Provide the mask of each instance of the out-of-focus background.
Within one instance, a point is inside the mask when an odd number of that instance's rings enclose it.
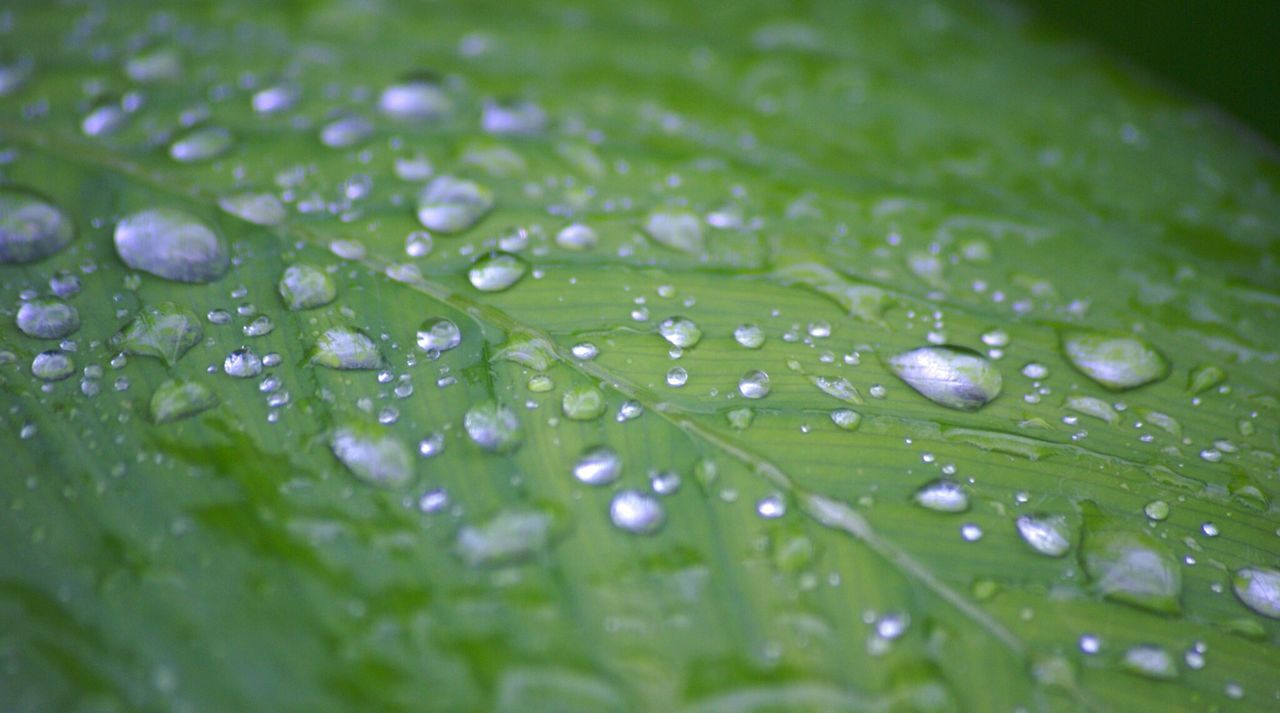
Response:
[[[1280,143],[1280,91],[1276,90],[1280,74],[1280,0],[1022,0],[1050,24],[1070,33],[1087,37],[1189,92],[1215,103],[1275,143]]]

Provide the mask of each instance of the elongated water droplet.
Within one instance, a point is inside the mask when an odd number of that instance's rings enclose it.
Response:
[[[1091,503],[1085,503],[1085,525],[1081,551],[1081,562],[1096,590],[1105,597],[1157,612],[1174,614],[1180,612],[1181,572],[1177,560],[1164,544],[1152,534],[1139,530],[1131,530],[1104,514]]]
[[[483,130],[491,134],[504,135],[534,135],[540,133],[545,129],[547,122],[546,112],[538,105],[529,101],[487,101],[483,106],[482,123]]]
[[[519,335],[513,337],[495,352],[491,359],[495,361],[508,361],[516,363],[539,372],[547,370],[555,359],[554,354],[554,347],[541,338]]]
[[[1024,541],[1036,552],[1051,557],[1061,557],[1069,551],[1071,544],[1071,529],[1067,518],[1060,514],[1032,514],[1018,517],[1015,523],[1018,531]]]
[[[1237,570],[1233,577],[1233,588],[1238,598],[1252,610],[1264,616],[1280,620],[1280,570],[1264,567],[1248,567]]]
[[[229,151],[235,143],[231,132],[224,128],[211,126],[196,129],[175,140],[171,145],[169,151],[171,158],[182,163],[189,163],[205,161],[221,156]]]
[[[330,433],[329,444],[333,454],[359,479],[372,485],[396,488],[407,484],[413,475],[411,456],[406,446],[391,433],[376,426],[364,423],[350,423],[336,428]]]
[[[766,372],[759,370],[753,370],[746,373],[740,380],[738,384],[738,390],[743,397],[750,399],[758,399],[763,398],[769,394],[770,390],[770,378]]]
[[[967,411],[976,411],[996,398],[1001,391],[1002,381],[1000,372],[987,358],[976,352],[961,347],[941,346],[927,346],[901,353],[889,359],[889,366],[897,376],[919,393],[934,402],[947,407]]]
[[[128,119],[128,114],[117,101],[106,101],[97,105],[86,114],[81,122],[81,130],[88,137],[99,137],[112,135],[121,129]]]
[[[277,84],[266,87],[255,92],[251,99],[251,106],[256,113],[264,115],[270,115],[287,111],[296,105],[301,95],[297,87],[289,84]]]
[[[59,251],[71,241],[74,231],[70,218],[61,210],[37,195],[16,188],[4,187],[0,189],[0,264],[28,263],[43,259]]]
[[[610,518],[614,525],[624,531],[634,534],[646,535],[656,533],[665,523],[665,512],[661,503],[655,498],[635,490],[624,490],[614,496],[610,505]]]
[[[322,144],[330,148],[350,148],[363,143],[369,139],[374,132],[374,126],[366,117],[358,115],[346,115],[338,118],[321,127],[320,140]]]
[[[1079,395],[1070,395],[1064,401],[1064,406],[1070,410],[1102,420],[1112,425],[1116,425],[1120,420],[1120,415],[1110,404],[1103,400],[1095,397]]]
[[[283,204],[275,195],[268,193],[239,193],[225,196],[219,199],[219,207],[227,213],[254,224],[265,226],[275,226],[284,222],[286,218],[286,210]]]
[[[548,513],[538,510],[522,508],[504,510],[482,524],[465,526],[459,530],[455,544],[455,551],[465,564],[471,567],[484,567],[515,564],[528,559],[547,547],[554,521]]]
[[[274,322],[266,315],[259,315],[250,322],[242,327],[242,332],[245,336],[252,337],[257,337],[264,336],[271,333],[274,329]]]
[[[130,214],[117,224],[114,235],[116,249],[122,261],[131,268],[171,280],[189,283],[206,283],[217,279],[225,273],[229,265],[228,253],[220,237],[209,227],[188,213],[174,208],[158,208]]]
[[[181,55],[174,47],[163,45],[142,50],[127,59],[124,66],[125,73],[132,80],[141,83],[148,83],[169,80],[178,78],[182,71]]]
[[[58,299],[38,298],[23,303],[18,310],[15,322],[19,330],[30,337],[42,339],[59,339],[74,333],[80,326],[78,311],[72,306]]]
[[[1154,645],[1145,644],[1132,647],[1126,650],[1122,662],[1124,669],[1144,677],[1159,680],[1171,680],[1178,677],[1178,669],[1175,658],[1165,649]]]
[[[440,317],[426,319],[419,328],[416,335],[416,342],[419,349],[428,352],[443,352],[456,348],[461,342],[461,332],[457,325],[449,319]]]
[[[111,339],[111,344],[122,351],[132,354],[157,357],[170,366],[202,339],[203,331],[199,316],[174,303],[166,302],[142,307],[132,322]]]
[[[472,286],[483,292],[496,292],[508,289],[520,280],[527,273],[528,265],[521,258],[505,253],[494,253],[482,258],[472,265],[468,272],[468,279]]]
[[[1193,395],[1197,395],[1222,383],[1227,379],[1227,373],[1217,366],[1206,364],[1202,364],[1193,368],[1188,374],[1187,393]]]
[[[704,239],[701,219],[696,215],[686,211],[656,211],[649,215],[645,224],[645,232],[655,241],[669,248],[688,254],[698,254],[704,250]]]
[[[461,232],[473,226],[492,210],[494,203],[494,195],[490,189],[474,182],[446,175],[433,179],[420,193],[417,204],[417,215],[420,223],[427,229],[447,234]]]
[[[758,349],[762,347],[766,339],[764,332],[761,328],[753,324],[743,324],[735,329],[734,334],[735,341],[740,345],[749,349]]]
[[[45,381],[59,381],[67,378],[75,372],[75,364],[70,354],[64,351],[55,349],[38,353],[32,361],[31,370],[34,376]]]
[[[507,453],[515,450],[521,443],[523,436],[518,418],[514,411],[493,401],[487,401],[474,406],[466,412],[464,419],[464,427],[471,440],[482,449],[497,453]]]
[[[167,380],[157,387],[150,401],[151,419],[158,424],[170,423],[190,417],[214,407],[218,404],[218,399],[208,387],[198,382],[190,381]]]
[[[835,377],[807,375],[806,379],[824,393],[848,404],[861,405],[865,403],[856,386],[843,377]]]
[[[576,479],[585,484],[600,486],[609,484],[617,480],[621,473],[622,467],[622,459],[614,450],[606,446],[598,446],[586,450],[573,467],[573,474]]]
[[[557,245],[568,250],[583,251],[593,248],[598,244],[599,239],[594,229],[579,223],[573,223],[560,230],[557,234],[555,240]]]
[[[382,356],[375,342],[365,334],[353,328],[340,326],[330,328],[323,332],[317,340],[309,359],[312,364],[340,370],[359,370],[376,369],[383,365]]]
[[[584,385],[570,388],[564,394],[562,401],[562,408],[564,415],[572,420],[581,421],[593,420],[602,415],[606,407],[604,396],[599,390],[593,387]]]
[[[694,347],[702,337],[702,332],[693,321],[683,317],[673,316],[661,322],[658,328],[659,334],[667,341],[674,346],[682,349]]]
[[[1067,358],[1076,369],[1099,384],[1111,390],[1123,390],[1130,389],[1163,379],[1168,374],[1169,366],[1164,356],[1146,341],[1133,335],[1078,331],[1067,331],[1062,336],[1062,347]]]
[[[913,498],[920,506],[939,512],[954,513],[967,511],[969,507],[968,495],[961,485],[953,481],[945,479],[939,479],[926,484],[916,491]]]
[[[379,110],[385,115],[397,120],[406,121],[424,121],[444,118],[453,111],[453,102],[442,88],[436,82],[415,79],[386,87],[378,99]]]
[[[278,284],[278,291],[287,308],[291,310],[303,310],[317,308],[331,303],[336,297],[336,286],[330,275],[320,268],[307,264],[295,264],[286,268]]]

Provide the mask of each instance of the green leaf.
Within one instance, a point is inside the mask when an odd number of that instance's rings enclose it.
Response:
[[[816,2],[795,10],[771,3],[448,3],[229,0],[210,5],[20,3],[4,11],[0,87],[0,395],[0,710],[874,711],[1269,710],[1277,697],[1277,526],[1280,174],[1274,151],[1220,118],[1002,4]]]

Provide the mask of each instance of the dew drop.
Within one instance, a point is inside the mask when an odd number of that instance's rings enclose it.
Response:
[[[939,346],[927,346],[901,353],[889,359],[889,365],[893,372],[908,385],[931,401],[950,408],[967,411],[976,411],[996,398],[1001,391],[1002,379],[999,370],[986,358],[974,351],[959,347]]]
[[[1085,527],[1081,550],[1081,562],[1096,590],[1104,597],[1157,612],[1174,614],[1180,612],[1181,572],[1177,560],[1161,541],[1147,532],[1127,529],[1116,520],[1105,515],[1094,505],[1086,502]]]
[[[159,358],[171,367],[186,352],[201,340],[203,329],[198,316],[177,304],[166,302],[142,307],[132,321],[110,340],[112,345],[126,353]]]
[[[846,431],[855,431],[859,426],[862,419],[861,415],[857,412],[851,409],[836,409],[831,412],[830,417],[833,423],[838,427]]]
[[[464,417],[464,427],[471,440],[484,450],[497,453],[507,453],[516,449],[520,444],[523,437],[518,419],[514,411],[493,401],[488,401],[476,405],[467,411]]]
[[[982,529],[977,524],[967,523],[961,526],[961,535],[964,540],[968,542],[974,542],[980,540],[984,534]]]
[[[261,374],[264,368],[261,358],[254,352],[248,348],[242,347],[229,353],[223,364],[223,371],[230,376],[241,378],[252,378]]]
[[[58,208],[32,193],[4,186],[0,191],[0,264],[28,263],[43,259],[59,251],[71,241],[74,231],[70,218]]]
[[[150,411],[153,422],[160,424],[168,423],[188,418],[216,406],[219,400],[208,387],[198,382],[188,381],[167,380],[157,387],[150,401]]]
[[[398,487],[404,485],[412,478],[413,470],[408,448],[391,433],[369,424],[361,423],[352,423],[335,428],[329,435],[329,446],[339,461],[343,463],[354,476],[369,484],[386,487]]]
[[[449,319],[441,317],[434,317],[426,320],[419,328],[416,335],[416,341],[418,348],[426,352],[442,352],[454,349],[461,343],[461,332],[457,325]]]
[[[445,438],[443,433],[439,432],[434,432],[420,440],[417,447],[419,455],[425,458],[431,458],[438,455],[444,450],[445,444]]]
[[[336,286],[330,275],[318,267],[307,264],[295,264],[286,268],[279,281],[277,289],[286,307],[291,310],[303,310],[317,308],[328,304],[336,298]]]
[[[598,389],[590,386],[576,386],[569,389],[564,393],[562,401],[562,409],[565,416],[572,420],[579,421],[593,420],[602,415],[606,407],[604,396]]]
[[[432,237],[427,231],[414,231],[407,236],[405,244],[405,252],[408,256],[417,258],[424,257],[432,251],[434,242]]]
[[[646,535],[656,533],[665,522],[665,512],[663,506],[656,498],[634,490],[623,490],[616,494],[611,501],[609,512],[612,523],[621,530],[634,534]]]
[[[558,232],[555,239],[556,244],[565,249],[575,251],[583,251],[591,249],[598,245],[599,239],[595,231],[588,226],[578,223],[574,223],[565,227]]]
[[[338,326],[330,328],[324,331],[317,340],[309,358],[310,363],[317,365],[340,370],[355,370],[376,369],[382,366],[383,362],[381,354],[375,342],[368,336],[356,329]]]
[[[175,79],[180,76],[182,69],[181,56],[175,48],[167,46],[160,46],[143,50],[127,59],[124,66],[125,74],[134,81],[141,83],[149,83]]]
[[[380,95],[378,105],[383,114],[394,119],[404,121],[425,121],[443,118],[453,111],[453,102],[441,87],[435,82],[419,80],[414,80],[388,86]]]
[[[1240,601],[1253,611],[1270,618],[1280,619],[1280,570],[1263,567],[1248,567],[1237,570],[1233,577],[1233,589]]]
[[[573,468],[573,474],[576,479],[585,484],[599,486],[607,485],[617,480],[622,470],[622,458],[612,449],[605,446],[597,446],[586,450],[581,456]]]
[[[594,359],[599,355],[599,350],[597,346],[589,342],[583,342],[573,345],[571,351],[572,355],[577,359],[586,361]]]
[[[538,510],[521,508],[501,511],[490,519],[477,525],[467,525],[459,530],[455,544],[455,551],[468,567],[487,567],[513,564],[529,559],[547,546],[551,535],[552,519],[550,515]]]
[[[1032,514],[1018,517],[1015,522],[1017,529],[1023,540],[1036,552],[1051,557],[1061,557],[1069,551],[1071,544],[1071,529],[1066,517],[1059,514]]]
[[[766,372],[759,370],[750,370],[742,377],[738,383],[738,390],[743,397],[750,399],[761,399],[768,395],[770,391],[770,378]]]
[[[682,483],[680,475],[674,471],[666,470],[668,471],[657,471],[649,473],[651,487],[654,493],[665,496],[673,494],[678,491]]]
[[[683,387],[688,382],[688,373],[683,367],[674,367],[668,371],[665,378],[668,385],[675,388]]]
[[[734,338],[737,343],[742,346],[749,349],[758,349],[762,347],[765,341],[765,333],[759,326],[752,324],[743,324],[736,328],[734,332]]]
[[[275,226],[284,222],[286,218],[286,210],[282,202],[275,196],[269,193],[237,193],[221,197],[218,202],[220,208],[227,213],[253,224],[264,226]]]
[[[330,148],[349,148],[363,143],[369,139],[374,132],[374,126],[367,118],[357,115],[346,115],[338,118],[321,127],[320,140],[322,144]]]
[[[425,186],[417,199],[417,215],[420,222],[426,229],[448,234],[460,232],[472,227],[491,211],[494,205],[494,195],[490,189],[474,182],[443,174]]]
[[[786,499],[781,495],[775,493],[760,499],[756,504],[756,511],[759,516],[766,519],[775,519],[783,517],[787,511]]]
[[[172,208],[158,208],[129,214],[117,224],[114,235],[115,248],[121,259],[128,267],[155,275],[162,278],[187,283],[206,283],[217,279],[225,273],[229,265],[228,253],[220,237],[209,227],[184,211]]]
[[[1028,362],[1021,370],[1022,375],[1030,379],[1041,380],[1048,377],[1049,371],[1047,367],[1037,362]]]
[[[96,106],[87,113],[81,121],[81,130],[86,136],[93,137],[109,136],[120,130],[125,124],[128,119],[128,114],[119,103],[112,101],[106,101]]]
[[[1168,374],[1169,366],[1164,356],[1144,340],[1132,335],[1077,331],[1067,331],[1062,336],[1062,347],[1067,358],[1076,369],[1099,384],[1111,390],[1123,390],[1130,389],[1163,379]]]
[[[1178,670],[1175,659],[1166,649],[1153,645],[1139,645],[1130,648],[1125,652],[1122,662],[1123,667],[1129,671],[1144,677],[1159,680],[1172,680],[1178,676]]]
[[[171,158],[182,163],[192,163],[206,161],[223,155],[229,151],[234,144],[234,139],[230,131],[221,127],[202,127],[194,130],[177,139],[170,145],[169,152]]]
[[[15,321],[17,328],[28,336],[40,339],[61,339],[75,332],[80,326],[78,311],[71,305],[57,299],[38,298],[23,303],[18,310]]]
[[[34,357],[31,367],[32,374],[39,379],[46,381],[60,381],[69,377],[74,373],[76,368],[72,356],[64,351],[55,349],[41,352]]]
[[[658,328],[659,334],[672,345],[681,349],[691,348],[699,342],[702,336],[702,332],[693,321],[683,317],[673,316],[661,322]]]
[[[546,128],[547,118],[545,111],[535,103],[528,101],[486,101],[483,108],[482,119],[482,127],[485,132],[498,135],[534,135],[542,132]]]
[[[251,99],[251,105],[255,113],[265,115],[270,115],[287,111],[295,106],[301,94],[295,86],[285,84],[269,86],[254,93]]]
[[[1155,500],[1148,503],[1144,506],[1144,513],[1149,520],[1158,521],[1162,521],[1168,518],[1170,511],[1168,503],[1162,500]]]
[[[650,238],[664,246],[688,254],[697,254],[703,251],[704,241],[701,221],[697,215],[686,211],[657,211],[648,216],[645,226],[645,231]]]
[[[921,507],[938,512],[953,513],[965,512],[969,507],[969,500],[966,492],[961,485],[953,481],[945,479],[939,479],[926,484],[916,491],[913,498]]]

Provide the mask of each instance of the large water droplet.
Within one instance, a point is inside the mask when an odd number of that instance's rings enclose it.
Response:
[[[63,248],[71,241],[74,231],[70,218],[58,208],[36,195],[22,190],[6,187],[0,189],[0,263],[8,264],[33,262],[49,256]]]
[[[68,378],[75,370],[75,365],[70,355],[66,352],[54,349],[38,353],[32,361],[31,370],[34,376],[45,381],[58,381]]]
[[[494,203],[494,195],[490,189],[474,182],[446,175],[433,179],[418,196],[417,215],[420,222],[427,229],[447,234],[461,232],[473,226],[492,210]]]
[[[283,223],[286,218],[286,210],[282,202],[275,195],[268,193],[240,193],[225,196],[219,199],[219,205],[224,211],[241,219],[257,225],[268,226],[274,226]]]
[[[380,96],[378,106],[383,114],[397,120],[410,121],[422,121],[443,118],[452,112],[453,102],[445,92],[436,82],[414,79],[387,87]]]
[[[186,212],[172,208],[158,208],[130,214],[117,224],[114,237],[117,253],[127,266],[170,280],[191,283],[206,283],[217,279],[225,273],[229,264],[228,253],[221,239],[212,229]]]
[[[360,423],[352,423],[335,428],[330,434],[329,444],[334,454],[358,479],[377,486],[398,487],[408,483],[413,474],[411,456],[406,446],[391,433],[370,424]]]
[[[701,220],[697,215],[686,211],[655,211],[648,216],[645,226],[646,233],[655,241],[665,246],[684,253],[693,254],[702,253],[704,246],[704,240]]]
[[[328,304],[336,298],[336,286],[330,275],[321,268],[307,264],[295,264],[286,268],[278,284],[278,291],[286,306],[292,310],[301,310],[317,308]]]
[[[309,360],[312,364],[342,370],[362,370],[379,368],[383,363],[382,357],[375,342],[365,334],[354,328],[339,326],[330,328],[323,332],[317,340]]]
[[[1000,372],[986,357],[969,349],[947,346],[927,346],[901,353],[888,360],[889,366],[900,379],[931,401],[947,407],[967,411],[975,411],[995,399],[1001,391],[1002,381]]]
[[[203,332],[199,316],[174,303],[166,302],[142,307],[134,319],[111,340],[112,345],[128,353],[156,357],[171,366],[201,339]]]
[[[351,148],[368,140],[374,132],[374,126],[366,117],[358,115],[345,115],[334,120],[321,127],[320,140],[323,145],[332,148]]]
[[[950,480],[940,479],[926,484],[916,491],[913,498],[922,507],[939,512],[955,513],[967,511],[969,507],[969,500],[966,492],[960,484]]]
[[[218,399],[208,387],[198,382],[188,381],[167,380],[158,386],[152,396],[150,403],[150,410],[153,423],[162,424],[180,420],[196,415],[217,405]]]
[[[417,332],[416,339],[418,348],[427,352],[443,352],[456,348],[461,342],[461,332],[457,325],[449,319],[441,317],[436,317],[425,320]]]
[[[674,346],[682,349],[694,347],[702,337],[702,332],[693,321],[683,317],[673,316],[661,322],[658,327],[659,334],[667,341]]]
[[[483,292],[498,292],[509,288],[521,279],[527,272],[529,266],[521,259],[511,254],[496,252],[482,258],[473,264],[468,272],[468,279],[472,286]]]
[[[93,108],[85,115],[81,122],[81,130],[86,136],[93,137],[110,136],[123,127],[128,118],[128,114],[118,102],[112,101],[104,101]]]
[[[234,141],[232,134],[226,128],[210,126],[196,129],[175,140],[171,145],[169,151],[171,158],[182,163],[190,163],[210,160],[226,153],[232,148]]]
[[[79,316],[76,308],[60,300],[48,298],[38,298],[23,303],[17,313],[15,322],[19,330],[30,337],[42,339],[59,339],[74,333],[80,326]]]
[[[504,510],[482,524],[465,526],[459,530],[455,544],[455,550],[460,558],[470,567],[509,565],[524,561],[546,547],[550,538],[553,520],[548,513],[537,510],[520,508]]]
[[[615,526],[629,533],[645,535],[657,532],[665,522],[665,512],[663,506],[656,498],[634,490],[624,490],[614,496],[610,505],[610,518]]]
[[[1114,390],[1126,390],[1163,379],[1168,374],[1169,366],[1164,356],[1146,341],[1134,335],[1079,331],[1067,331],[1062,336],[1062,347],[1067,358],[1076,369],[1104,387]]]
[[[576,479],[586,484],[600,486],[609,484],[617,480],[622,470],[622,459],[614,450],[606,446],[599,446],[587,449],[573,467],[573,474]]]
[[[1051,557],[1061,557],[1069,551],[1071,544],[1071,529],[1067,518],[1060,514],[1034,514],[1019,516],[1015,522],[1018,531],[1024,541],[1036,552]]]
[[[1181,572],[1177,560],[1164,544],[1152,534],[1139,530],[1131,530],[1104,514],[1092,503],[1085,503],[1085,525],[1081,553],[1082,565],[1098,592],[1105,597],[1157,612],[1174,614],[1180,612]]]
[[[475,444],[487,451],[499,453],[511,452],[519,446],[523,437],[518,419],[514,411],[493,401],[487,401],[474,406],[465,413],[464,426],[468,435]]]
[[[1178,676],[1178,669],[1175,658],[1165,649],[1154,645],[1145,644],[1132,647],[1126,651],[1122,660],[1122,665],[1126,670],[1144,677],[1159,680],[1172,680]]]
[[[859,426],[862,419],[861,415],[857,412],[850,409],[836,409],[831,412],[830,417],[833,423],[838,427],[846,431],[855,431]]]
[[[597,234],[591,227],[578,223],[573,223],[560,230],[557,234],[555,240],[560,247],[575,251],[584,251],[595,247],[599,241]]]
[[[740,380],[738,384],[738,390],[743,397],[750,399],[758,399],[763,398],[769,394],[770,390],[770,379],[767,373],[761,370],[750,370]]]
[[[562,402],[562,408],[564,415],[572,420],[581,421],[593,420],[602,415],[606,407],[604,396],[599,390],[591,386],[582,385],[569,388],[564,394]]]
[[[751,349],[758,349],[762,347],[766,339],[764,331],[759,326],[752,324],[743,324],[736,328],[734,332],[734,338],[737,343],[742,346]]]
[[[1280,570],[1263,567],[1248,567],[1237,570],[1233,577],[1233,588],[1238,598],[1252,610],[1264,616],[1280,620]]]

